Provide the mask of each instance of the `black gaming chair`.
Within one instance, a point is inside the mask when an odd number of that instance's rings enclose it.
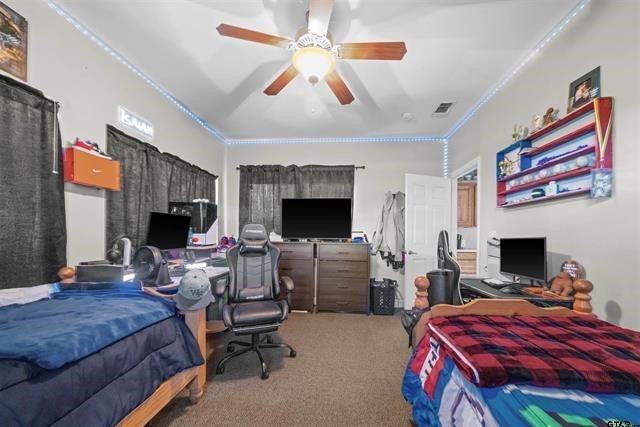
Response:
[[[229,293],[228,303],[223,306],[223,319],[226,326],[231,328],[236,335],[252,335],[251,343],[239,341],[230,341],[226,350],[231,353],[218,362],[216,374],[222,374],[226,364],[230,359],[250,351],[256,352],[261,363],[262,379],[269,378],[269,369],[262,356],[260,349],[269,348],[288,348],[290,357],[296,357],[295,350],[290,345],[274,343],[268,335],[260,339],[260,335],[275,331],[288,316],[289,304],[287,300],[280,299],[280,287],[285,287],[288,300],[293,289],[293,281],[287,277],[278,278],[280,250],[270,242],[265,227],[259,224],[249,224],[244,226],[237,245],[227,250],[227,260],[230,270],[229,284],[223,281],[216,286],[216,294],[221,296],[228,285]],[[245,347],[234,352],[234,345]]]
[[[461,305],[463,302],[459,284],[461,271],[460,267],[455,258],[453,258],[452,253],[449,248],[449,238],[447,230],[441,230],[438,237],[438,249],[437,247],[438,268],[441,269],[451,270],[453,273],[453,305]]]

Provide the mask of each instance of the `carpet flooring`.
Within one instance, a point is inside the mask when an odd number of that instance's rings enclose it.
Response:
[[[255,353],[248,353],[229,361],[223,375],[215,375],[215,365],[226,353],[226,342],[235,338],[231,332],[208,337],[211,355],[208,360],[208,379],[204,397],[198,405],[190,405],[186,393],[177,397],[155,417],[149,425],[153,427],[176,426],[247,426],[251,425],[274,426],[339,426],[412,426],[410,408],[401,395],[401,380],[411,351],[407,348],[407,337],[397,316],[367,316],[359,314],[325,313],[312,314],[292,313],[273,337],[275,342],[283,341],[291,345],[297,352],[297,357],[289,358],[287,349],[266,349],[262,352],[271,370],[270,379],[260,380],[260,364]]]

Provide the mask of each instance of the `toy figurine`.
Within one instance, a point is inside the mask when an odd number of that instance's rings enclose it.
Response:
[[[513,162],[509,158],[505,156],[503,160],[499,162],[500,174],[502,178],[511,174],[513,169]]]
[[[531,131],[532,133],[537,131],[542,128],[543,124],[542,117],[537,114],[533,116],[533,117],[531,125]]]
[[[543,126],[545,126],[553,122],[553,112],[554,111],[553,107],[549,107],[546,111],[543,117]]]
[[[573,295],[573,280],[568,272],[562,271],[552,279],[550,287],[550,291],[559,295],[563,297],[567,297]]]
[[[518,126],[514,124],[512,136],[512,138],[514,142],[518,140],[519,138],[519,133],[517,127]]]

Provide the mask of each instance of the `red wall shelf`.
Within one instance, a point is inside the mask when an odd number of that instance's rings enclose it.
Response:
[[[610,135],[603,153],[601,149],[596,124],[597,117],[603,134],[613,117],[613,98],[603,97],[588,103],[536,132],[498,152],[496,156],[497,196],[497,206],[508,207],[590,193],[591,182],[586,183],[584,179],[576,179],[590,174],[594,168],[612,168],[612,135]],[[499,163],[507,157],[515,154],[520,152],[518,160],[521,170],[513,175],[500,176]],[[564,154],[552,150],[565,144],[570,144],[582,137],[595,132],[595,146],[592,141],[585,144],[589,145],[576,150],[578,142],[566,148],[575,150]],[[558,185],[557,193],[538,197],[526,194],[527,190],[540,189],[546,192],[546,185],[552,181],[556,181]],[[564,130],[564,126],[592,112],[593,118],[585,125],[573,130]],[[538,166],[532,165],[533,158],[546,154],[550,157],[560,156]],[[552,136],[552,140],[538,147],[532,147],[533,142],[545,136]],[[583,156],[587,156],[588,167],[582,162],[569,162]],[[553,174],[556,165],[563,165],[561,169],[570,169],[560,173]],[[523,182],[526,175],[536,179],[531,182]],[[540,172],[546,169],[547,174],[542,178]],[[515,180],[518,185],[507,188]]]

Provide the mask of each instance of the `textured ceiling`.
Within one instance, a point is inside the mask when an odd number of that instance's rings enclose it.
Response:
[[[266,96],[261,92],[289,64],[291,53],[283,49],[219,36],[215,28],[224,23],[291,38],[304,25],[308,2],[303,0],[57,0],[56,3],[175,96],[229,139],[288,139],[330,137],[444,136],[487,92],[530,53],[532,49],[579,1],[569,0],[337,0],[329,29],[335,42],[384,41],[405,41],[408,51],[403,61],[339,60],[337,68],[357,99],[350,105],[341,106],[324,82],[313,87],[299,76],[277,96]],[[456,103],[450,114],[443,118],[432,117],[433,110],[443,101]],[[410,113],[410,119],[403,118],[403,113]]]

